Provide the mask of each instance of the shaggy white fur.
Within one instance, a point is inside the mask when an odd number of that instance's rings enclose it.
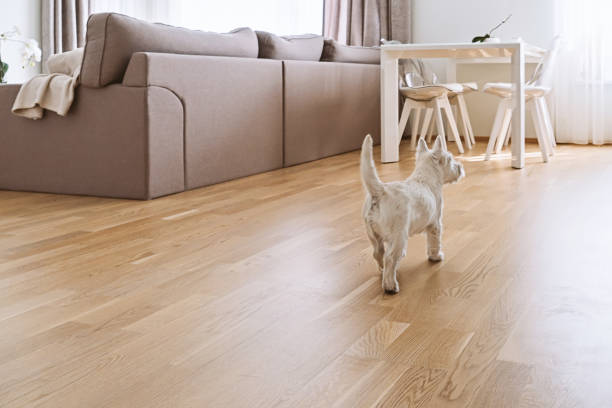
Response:
[[[443,197],[442,190],[443,184],[458,182],[465,174],[463,166],[446,149],[439,135],[431,151],[423,139],[419,139],[416,156],[416,168],[408,179],[398,182],[382,183],[377,174],[372,157],[372,137],[367,135],[362,145],[361,160],[361,178],[366,191],[366,197],[363,209],[363,216],[368,236],[373,246],[373,255],[382,273],[382,288],[389,293],[397,293],[399,289],[396,273],[399,262],[405,256],[408,237],[425,231],[427,233],[428,257],[430,261],[437,262],[443,259],[441,247]]]

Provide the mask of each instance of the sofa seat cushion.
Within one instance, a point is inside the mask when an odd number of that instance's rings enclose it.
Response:
[[[304,60],[319,61],[323,50],[323,37],[319,35],[309,34],[290,36],[279,36],[271,33],[260,31],[256,31],[259,44],[259,52],[258,57],[263,58],[281,60]]]
[[[349,46],[341,44],[334,40],[330,39],[325,39],[321,61],[354,63],[375,64],[380,64],[380,47],[371,47]]]
[[[81,84],[90,87],[102,87],[112,83],[120,83],[133,52],[157,52],[181,54],[244,57],[256,58],[258,54],[257,36],[251,28],[240,28],[228,33],[216,33],[193,30],[156,23],[151,23],[116,13],[99,13],[90,16],[87,26],[87,36],[81,73]]]

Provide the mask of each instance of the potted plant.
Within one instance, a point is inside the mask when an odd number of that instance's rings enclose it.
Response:
[[[12,30],[0,33],[0,84],[5,82],[5,76],[9,68],[8,62],[2,60],[2,47],[5,42],[14,42],[19,44],[23,47],[22,54],[23,61],[22,68],[25,68],[26,65],[35,66],[37,62],[41,62],[41,51],[37,41],[33,39],[27,39],[21,38],[19,30],[16,26]]]

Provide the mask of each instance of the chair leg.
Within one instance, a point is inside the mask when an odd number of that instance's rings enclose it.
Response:
[[[401,141],[407,122],[412,108],[409,100],[407,98],[404,102],[404,105],[400,119],[398,130],[398,142],[397,140],[398,146]]]
[[[427,143],[430,144],[432,140],[433,135],[436,130],[437,124],[436,126],[436,121],[435,119],[434,121],[432,117],[431,126],[430,124],[428,132],[427,137]],[[433,114],[433,109],[432,111],[432,116]]]
[[[537,103],[536,97],[529,102],[529,107],[537,137],[538,143],[541,151],[541,155],[544,162],[548,162],[549,141],[546,136],[545,126],[542,120],[539,107]]]
[[[512,128],[513,127],[509,126],[508,129],[506,136],[505,142],[504,145],[505,146],[507,147],[509,144],[511,138]]]
[[[461,140],[452,111],[451,105],[446,97],[443,97],[441,101],[441,105],[444,109],[451,132],[454,138],[458,148],[459,153],[463,155],[464,151],[463,146]]]
[[[463,132],[465,143],[467,148],[471,150],[472,146],[471,139],[467,125],[468,121],[466,117],[467,113],[463,106],[460,102],[459,98],[463,98],[460,94],[456,96],[457,100],[457,105],[456,103],[458,113],[457,117],[460,119],[462,132]]]
[[[436,118],[436,125],[438,133],[442,138],[443,143],[445,148],[447,148],[446,143],[446,138],[443,120],[442,115],[442,107],[439,98],[435,98],[437,99],[434,99],[434,107]]]
[[[432,119],[433,109],[431,108],[426,108],[425,111],[423,120],[421,128],[420,137],[425,139],[427,137],[427,133],[432,127]]]
[[[501,151],[509,128],[512,115],[512,109],[508,107],[505,111],[502,121],[502,126],[501,124],[500,132],[497,138],[495,150],[496,154],[499,154]]]
[[[551,143],[553,147],[556,147],[556,141],[552,124],[552,121],[548,107],[545,97],[540,97],[538,98],[540,105],[540,106],[544,114],[544,118],[546,126],[547,126]]]
[[[421,114],[421,108],[419,107],[420,108],[415,108],[414,111],[411,121],[411,149],[413,150],[415,149],[416,141],[418,137],[418,130],[419,122]]]
[[[540,128],[542,132],[542,138],[545,143],[546,151],[548,156],[553,156],[553,146],[551,140],[551,135],[548,131],[544,113],[538,101],[538,98],[534,98],[534,101],[533,101],[537,116],[537,118],[540,124]]]
[[[448,145],[448,142],[453,142],[454,140],[454,136],[450,128],[450,127],[449,123],[443,120],[444,126],[445,136],[446,134],[446,141]],[[442,116],[444,120],[445,113],[444,112],[444,109],[446,108],[442,107],[443,111]],[[451,115],[452,113],[452,108],[451,110]]]
[[[552,147],[556,147],[556,141],[550,115],[545,97],[537,97],[539,103],[545,125],[547,129],[548,137]],[[554,149],[550,149],[551,155],[554,155]]]
[[[461,110],[463,110],[465,113],[466,126],[469,132],[469,135],[471,142],[472,145],[475,145],[475,139],[474,135],[473,130],[469,116],[469,114],[466,103],[464,98],[461,94],[457,96],[459,105]]]
[[[451,131],[449,122],[445,122],[445,129],[447,137],[447,141],[449,142],[454,141],[454,136],[452,130]],[[457,118],[457,112],[456,108],[457,107],[452,104],[451,105],[449,100],[450,112],[450,114],[454,117],[452,118]],[[455,119],[456,126],[459,131],[459,127],[457,123],[457,119]],[[460,132],[458,136],[461,136]]]
[[[499,104],[497,110],[487,147],[485,156],[485,160],[489,160],[494,148],[496,140],[499,134],[502,120],[508,105],[508,100],[502,99]]]

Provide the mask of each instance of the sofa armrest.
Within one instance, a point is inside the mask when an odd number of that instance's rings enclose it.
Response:
[[[68,114],[64,117],[48,111],[41,120],[30,120],[11,114],[11,107],[19,90],[19,85],[0,85],[0,145],[0,189],[100,196],[139,199],[148,199],[178,192],[184,190],[183,147],[183,114],[181,102],[169,91],[156,87],[133,88],[117,84],[98,89],[78,87],[75,92],[75,100]]]
[[[183,103],[185,115],[185,178],[186,188],[195,188],[282,167],[282,128],[283,124],[282,107],[282,62],[275,60],[229,57],[202,56],[156,53],[134,53],[123,78],[123,85],[131,87],[154,86],[164,88],[174,93]]]

